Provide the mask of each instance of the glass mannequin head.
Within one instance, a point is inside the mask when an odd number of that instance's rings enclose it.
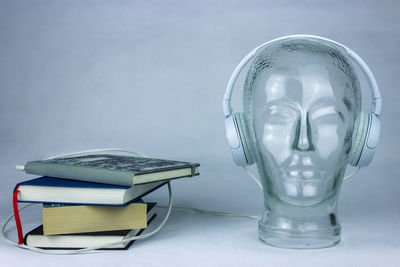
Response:
[[[320,41],[304,39],[284,40],[268,47],[260,53],[252,65],[247,77],[244,93],[245,114],[255,142],[257,165],[266,186],[282,201],[292,205],[306,206],[316,204],[335,194],[348,161],[348,154],[351,147],[354,122],[360,109],[360,93],[359,84],[352,66],[338,50]]]
[[[354,123],[361,108],[360,86],[355,71],[347,58],[333,45],[324,41],[307,38],[283,40],[270,45],[260,52],[251,66],[246,79],[244,91],[244,113],[252,140],[253,153],[264,188],[265,212],[260,224],[260,239],[275,246],[304,248],[305,246],[320,247],[332,245],[340,240],[340,226],[336,218],[337,197],[351,148]],[[319,243],[318,234],[297,245],[289,238],[291,234],[298,236],[319,233],[329,233],[335,238],[333,242]],[[282,243],[279,231],[287,231],[285,237],[290,240],[286,243]],[[271,236],[279,241],[270,241]]]

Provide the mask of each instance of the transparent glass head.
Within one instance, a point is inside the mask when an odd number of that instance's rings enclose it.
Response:
[[[360,91],[357,77],[350,62],[337,48],[328,43],[313,39],[289,39],[268,46],[256,57],[247,75],[244,92],[244,112],[253,141],[253,151],[264,188],[265,204],[265,212],[260,224],[260,239],[273,245],[291,247],[322,247],[330,244],[309,244],[313,241],[301,242],[297,245],[283,244],[262,235],[272,229],[289,233],[306,236],[310,232],[325,231],[329,228],[335,228],[340,239],[340,227],[336,218],[336,202],[351,147],[354,122],[360,110]]]

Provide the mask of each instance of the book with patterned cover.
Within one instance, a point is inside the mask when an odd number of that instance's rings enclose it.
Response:
[[[138,157],[104,154],[91,155],[50,159],[45,160],[29,161],[24,167],[24,171],[29,174],[79,180],[92,182],[112,184],[130,186],[163,180],[167,180],[185,177],[191,177],[199,174],[198,168],[201,164],[187,162],[161,159]]]

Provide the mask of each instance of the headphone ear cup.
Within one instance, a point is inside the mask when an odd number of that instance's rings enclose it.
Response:
[[[246,161],[248,165],[253,165],[251,164],[255,163],[255,158],[253,153],[252,144],[252,140],[250,135],[247,121],[243,113],[233,113],[233,115],[237,125],[237,128],[242,145],[243,149],[246,159]]]
[[[352,146],[349,155],[349,164],[352,166],[358,166],[362,153],[364,145],[366,141],[367,132],[369,127],[369,116],[366,112],[361,111],[357,118],[355,122],[353,134],[352,139]]]

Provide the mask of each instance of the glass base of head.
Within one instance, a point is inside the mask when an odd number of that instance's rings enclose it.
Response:
[[[284,229],[273,229],[269,228],[261,223],[259,223],[259,238],[262,242],[266,244],[274,247],[294,249],[314,249],[330,247],[335,245],[340,242],[340,228],[339,226],[324,230],[318,231],[306,232],[296,231]]]

